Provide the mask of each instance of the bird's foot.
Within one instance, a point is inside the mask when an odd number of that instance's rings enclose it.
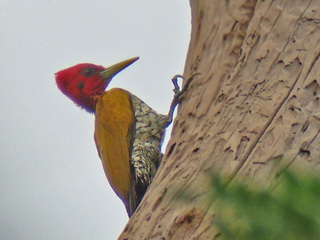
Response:
[[[174,91],[174,96],[172,101],[170,107],[168,115],[168,121],[166,127],[167,127],[172,123],[173,119],[173,114],[176,107],[182,100],[184,94],[187,90],[189,87],[195,76],[202,74],[200,73],[196,73],[192,75],[188,78],[185,85],[182,90],[180,90],[180,86],[178,84],[178,78],[181,78],[182,80],[186,79],[181,75],[176,75],[172,78],[172,82],[174,86],[173,93]]]

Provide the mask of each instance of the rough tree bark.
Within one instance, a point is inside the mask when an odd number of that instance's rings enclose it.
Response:
[[[192,84],[181,105],[174,123],[172,135],[159,171],[140,206],[128,223],[119,239],[215,239],[219,234],[212,224],[214,217],[214,206],[210,206],[206,203],[208,188],[208,172],[219,173],[232,179],[250,178],[257,182],[272,185],[275,180],[277,162],[282,158],[282,167],[296,166],[317,171],[320,157],[320,110],[319,105],[320,87],[320,0],[190,0],[192,16],[192,33],[184,75],[189,76],[196,72],[202,73]],[[189,201],[182,201],[176,193],[183,191],[190,195]]]

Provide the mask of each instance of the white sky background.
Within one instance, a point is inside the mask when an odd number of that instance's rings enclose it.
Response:
[[[89,62],[106,66],[136,56],[141,56],[139,60],[114,78],[111,87],[122,87],[137,95],[157,111],[167,113],[172,96],[172,85],[170,80],[173,75],[183,72],[184,63],[189,41],[190,27],[190,17],[189,0],[38,0],[20,1],[0,0],[0,61],[1,65],[0,128],[0,240],[68,240],[72,239],[83,240],[116,239],[127,222],[127,217],[124,206],[111,189],[105,177],[93,140],[94,117],[77,107],[57,89],[54,79],[54,72],[81,62]]]

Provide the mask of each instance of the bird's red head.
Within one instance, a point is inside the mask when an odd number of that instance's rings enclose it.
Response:
[[[107,68],[93,64],[87,63],[78,64],[74,66],[60,71],[55,74],[56,82],[59,89],[67,96],[79,106],[92,113],[95,112],[95,107],[99,97],[104,92],[111,80],[115,75],[138,59],[138,57],[126,60],[111,66]]]
[[[94,112],[95,107],[96,103],[96,97],[102,94],[107,87],[108,81],[104,81],[100,74],[105,68],[101,66],[96,65],[87,63],[82,63],[66,69],[60,71],[55,74],[57,86],[62,92],[72,100],[79,106],[85,109],[90,112]]]

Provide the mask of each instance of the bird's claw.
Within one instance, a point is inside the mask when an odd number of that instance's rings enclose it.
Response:
[[[184,80],[184,77],[181,75],[178,74],[176,75],[172,78],[172,82],[174,86],[173,93],[174,91],[175,95],[179,93],[180,91],[180,86],[178,84],[178,78],[182,78],[180,79]]]
[[[188,78],[185,85],[181,91],[180,88],[178,84],[178,78],[181,78],[182,80],[186,79],[181,75],[176,75],[172,78],[172,82],[174,86],[173,93],[174,91],[174,97],[171,103],[170,109],[169,109],[167,126],[169,126],[171,123],[173,119],[173,114],[176,106],[180,103],[182,99],[182,95],[186,92],[189,87],[195,76],[200,75],[202,74],[200,73],[196,73],[192,75]]]
[[[181,99],[180,99],[182,95],[186,92],[189,87],[191,83],[194,79],[195,76],[200,75],[202,74],[200,73],[195,73],[191,75],[192,76],[188,78],[185,85],[181,91],[180,88],[177,82],[179,77],[180,78],[183,80],[186,79],[181,75],[175,75],[172,79],[172,80],[174,87],[173,92],[175,93],[175,97],[173,97],[178,99],[176,99],[179,103]]]

